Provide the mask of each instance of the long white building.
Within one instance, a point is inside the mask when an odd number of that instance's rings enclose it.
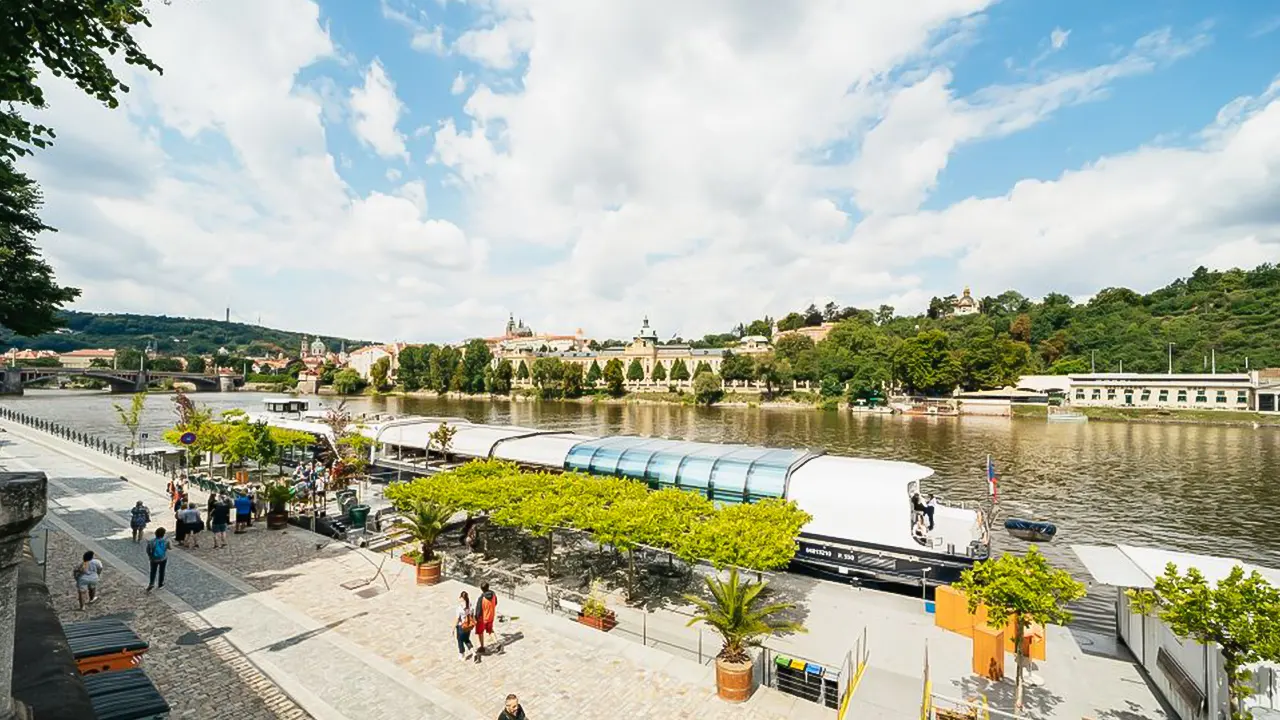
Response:
[[[1280,412],[1280,378],[1273,378],[1274,371],[1254,371],[1243,373],[1093,373],[1062,376],[1023,376],[1016,387],[1021,389],[1061,394],[1068,405],[1083,407],[1100,407],[1184,410],[1219,410]]]

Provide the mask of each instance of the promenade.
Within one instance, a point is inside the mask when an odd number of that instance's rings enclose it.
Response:
[[[477,591],[452,579],[433,587],[416,587],[411,566],[297,530],[269,532],[259,525],[245,535],[229,535],[229,548],[214,550],[206,532],[201,549],[173,551],[166,591],[142,597],[138,615],[150,615],[151,602],[162,602],[199,628],[189,636],[212,649],[208,662],[236,668],[253,679],[241,684],[246,695],[262,689],[261,703],[246,700],[246,717],[399,718],[494,718],[507,692],[519,693],[531,718],[834,718],[836,712],[762,687],[746,705],[730,706],[715,698],[713,668],[694,659],[629,640],[620,632],[602,633],[505,596],[499,610],[509,618],[498,629],[506,650],[477,664],[458,662],[452,629],[452,612],[460,590]],[[1013,683],[986,683],[969,674],[969,640],[935,628],[917,600],[782,574],[776,582],[790,596],[803,598],[802,612],[810,633],[770,640],[772,650],[836,666],[866,629],[871,667],[854,698],[853,718],[918,717],[926,646],[936,693],[961,699],[983,693],[997,706],[1007,703]],[[0,467],[43,470],[50,476],[50,526],[72,543],[57,542],[59,562],[79,548],[95,549],[107,564],[101,605],[117,612],[117,594],[135,598],[145,582],[146,558],[129,539],[126,510],[139,498],[150,504],[159,523],[172,526],[163,508],[164,477],[28,428],[5,422],[0,437]],[[1049,628],[1049,658],[1034,668],[1035,685],[1027,690],[1027,710],[1030,717],[1142,720],[1166,717],[1137,669],[1099,638],[1078,638],[1066,628]],[[658,608],[644,617],[651,635],[687,640],[692,632],[679,614]],[[48,569],[52,594],[72,597],[70,573],[55,565]],[[149,673],[164,672],[156,666],[167,656],[155,653],[145,663]],[[618,607],[623,623],[641,611]],[[708,656],[717,649],[708,635]],[[197,712],[174,717],[211,717]]]

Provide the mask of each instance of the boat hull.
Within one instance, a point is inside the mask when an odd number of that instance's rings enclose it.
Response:
[[[959,580],[962,572],[973,567],[974,562],[984,558],[945,554],[890,547],[822,536],[802,535],[797,541],[797,552],[791,564],[797,569],[846,576],[856,576],[890,584],[919,587],[923,582],[928,586],[948,585]]]
[[[1013,537],[1021,540],[1033,542],[1049,542],[1055,537],[1057,530],[1056,525],[1048,522],[1032,521],[1017,519],[1010,519],[1005,522],[1006,532]]]

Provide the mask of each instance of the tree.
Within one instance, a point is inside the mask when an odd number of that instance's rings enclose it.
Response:
[[[683,382],[690,380],[690,372],[683,359],[679,358],[671,365],[670,377],[672,381]]]
[[[204,373],[206,369],[206,364],[204,358],[198,355],[190,355],[185,358],[186,362],[186,371],[192,373]]]
[[[564,393],[564,386],[565,364],[558,358],[541,357],[534,360],[531,372],[532,381],[538,392],[540,398],[553,398],[562,397]]]
[[[510,393],[512,387],[513,371],[513,366],[509,359],[504,359],[500,360],[494,370],[492,378],[492,391],[497,394],[506,394]]]
[[[58,314],[64,304],[71,302],[81,293],[78,289],[57,285],[52,269],[40,255],[34,241],[40,233],[54,230],[39,220],[37,213],[42,203],[41,193],[33,181],[16,171],[9,160],[0,158],[0,276],[5,280],[0,285],[0,327],[6,327],[19,335],[33,336],[48,332],[63,324]],[[17,116],[11,111],[0,115],[0,128]],[[4,133],[0,130],[0,143],[5,142]]]
[[[615,397],[621,397],[625,392],[624,384],[625,380],[623,368],[621,360],[617,358],[611,358],[606,364],[602,374],[603,380],[605,381],[609,394]]]
[[[705,361],[699,361],[696,366],[693,374],[695,378],[700,374],[712,372],[712,367]]]
[[[805,317],[797,312],[791,312],[779,320],[777,324],[777,329],[780,333],[787,332],[799,329],[805,326]]]
[[[721,364],[721,373],[724,381],[749,381],[755,379],[755,365],[750,355],[736,354],[726,349]]]
[[[903,342],[894,360],[898,376],[911,390],[929,395],[939,395],[950,393],[956,386],[961,378],[962,368],[951,348],[949,337],[943,330],[924,330]]]
[[[772,398],[776,390],[791,382],[792,374],[790,363],[786,360],[776,357],[773,352],[757,357],[755,363],[755,375],[765,386],[765,395]]]
[[[667,378],[667,373],[664,364],[656,361],[651,371],[650,378],[656,382],[664,382]]]
[[[686,595],[686,599],[697,607],[696,615],[687,624],[705,623],[721,635],[723,646],[717,657],[725,662],[736,663],[748,663],[752,660],[746,648],[759,645],[766,637],[787,632],[804,632],[803,627],[797,623],[776,618],[779,614],[791,609],[794,605],[787,603],[762,604],[767,583],[741,582],[737,568],[730,568],[727,580],[721,580],[718,576],[704,578],[711,600],[693,595]]]
[[[710,406],[721,400],[723,396],[722,383],[720,377],[711,371],[700,373],[694,378],[692,387],[696,404]]]
[[[601,368],[595,359],[593,359],[585,377],[588,386],[593,387],[599,382],[602,376]]]
[[[436,447],[447,464],[448,461],[450,448],[458,430],[456,427],[449,425],[447,421],[442,421],[435,430],[430,433],[428,437],[428,447]]]
[[[381,391],[387,387],[390,368],[390,358],[384,355],[374,362],[370,369],[370,381],[375,390]]]
[[[521,381],[528,380],[530,376],[528,367],[523,359],[519,363],[516,374],[516,378]]]
[[[492,360],[492,354],[484,340],[480,339],[469,340],[464,348],[462,361],[463,391],[472,394],[483,393],[485,389],[485,370],[490,367]]]
[[[810,304],[804,312],[804,320],[806,326],[819,326],[823,321],[823,316],[821,311],[817,308],[815,304]]]
[[[562,363],[562,377],[561,381],[564,397],[571,398],[576,398],[581,396],[583,392],[583,381],[584,377],[582,365],[575,362]]]
[[[405,390],[411,392],[421,389],[427,383],[429,372],[429,360],[426,348],[422,346],[410,346],[403,347],[399,355],[399,368],[397,374],[398,380]]]
[[[1024,556],[1009,554],[979,562],[971,569],[964,571],[956,587],[966,593],[970,613],[976,612],[979,605],[985,605],[990,619],[1013,618],[1016,665],[1014,703],[1016,711],[1022,710],[1024,657],[1023,639],[1025,631],[1031,624],[1066,624],[1072,617],[1066,605],[1085,596],[1085,588],[1066,571],[1053,567],[1033,544]]]
[[[887,324],[892,321],[895,315],[895,311],[894,307],[886,304],[881,304],[877,310],[874,317],[874,322],[878,325],[882,326]]]
[[[1029,315],[1025,313],[1020,313],[1011,324],[1009,330],[1010,337],[1015,340],[1026,343],[1030,343],[1031,339],[1031,320]]]
[[[637,382],[645,380],[645,372],[643,366],[638,358],[633,358],[627,369],[626,377],[628,381]]]
[[[127,410],[117,403],[113,403],[113,407],[117,413],[119,421],[124,428],[129,432],[131,449],[136,446],[137,441],[147,395],[145,391],[131,395],[130,406]]]
[[[265,467],[277,461],[280,455],[280,447],[276,440],[276,436],[272,432],[272,428],[264,422],[248,423],[245,427],[252,449],[250,455],[257,465],[259,470],[259,481],[264,482]]]
[[[750,322],[743,330],[743,335],[748,336],[753,335],[762,336],[767,338],[772,336],[773,330],[773,319],[767,316],[764,318]]]
[[[434,561],[434,545],[444,530],[450,518],[457,512],[456,508],[427,500],[418,500],[410,505],[396,508],[404,515],[400,523],[412,540],[420,544],[421,563],[428,563]]]
[[[5,41],[0,47],[0,101],[5,109],[0,112],[0,278],[0,325],[22,335],[36,335],[60,326],[59,309],[79,296],[79,290],[57,285],[50,267],[41,258],[32,240],[40,233],[54,230],[40,222],[36,214],[42,198],[34,183],[14,168],[14,160],[50,145],[55,135],[52,128],[31,122],[22,107],[45,109],[44,93],[37,82],[42,76],[40,64],[52,75],[70,79],[82,91],[114,109],[118,104],[117,94],[129,90],[113,73],[104,55],[121,56],[126,63],[159,72],[159,68],[137,46],[130,33],[134,25],[149,25],[143,0],[127,0],[53,4],[21,0],[5,3],[0,22],[6,28]]]
[[[1260,662],[1280,663],[1280,589],[1269,584],[1256,569],[1248,574],[1238,565],[1224,578],[1212,586],[1197,568],[1188,568],[1185,575],[1180,574],[1175,564],[1169,563],[1163,576],[1156,578],[1154,590],[1128,590],[1137,612],[1157,616],[1166,623],[1175,635],[1220,649],[1228,682],[1232,720],[1248,720],[1252,717],[1242,704],[1253,692],[1249,684],[1250,673],[1245,666]]]
[[[335,374],[332,386],[334,391],[341,395],[347,395],[359,393],[365,386],[365,382],[356,370],[349,368],[344,368]]]

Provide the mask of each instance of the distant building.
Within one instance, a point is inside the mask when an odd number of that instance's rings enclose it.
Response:
[[[803,327],[792,330],[781,331],[775,332],[775,340],[783,336],[790,334],[803,335],[811,338],[815,344],[825,339],[831,331],[837,324],[833,322],[824,322],[819,325]]]
[[[517,321],[513,315],[510,316],[503,335],[484,339],[493,354],[525,351],[542,352],[566,352],[586,350],[590,341],[585,337],[581,327],[572,335],[537,334],[521,320]]]
[[[370,345],[355,349],[347,357],[346,365],[357,372],[367,382],[371,377],[372,368],[381,358],[389,358],[389,364],[388,378],[394,380],[398,372],[400,352],[408,345],[404,343],[393,343],[384,345]]]
[[[1184,374],[1093,373],[1085,375],[1071,375],[1068,396],[1070,404],[1080,406],[1156,409],[1190,409],[1253,410],[1257,377],[1255,373]]]
[[[73,368],[87,368],[91,366],[94,360],[100,360],[110,365],[114,364],[116,356],[116,349],[81,349],[67,352],[60,355],[60,362],[64,367]]]
[[[953,301],[952,312],[953,316],[964,316],[977,314],[981,311],[978,301],[973,298],[971,294],[970,288],[966,286],[961,296]]]
[[[60,355],[54,351],[44,350],[20,350],[15,348],[11,348],[2,355],[4,359],[4,364],[21,364],[25,361],[37,360],[48,358],[55,358],[60,359]]]
[[[1255,391],[1255,408],[1258,412],[1275,413],[1280,413],[1280,368],[1270,368],[1257,371],[1257,385]]]
[[[731,348],[732,351],[739,354],[749,355],[767,353],[773,349],[768,338],[758,335],[749,335],[741,338],[735,347]]]
[[[300,354],[300,358],[305,359],[311,357],[325,358],[328,353],[327,345],[318,337],[315,337],[312,342],[308,344],[304,336],[301,341]]]

